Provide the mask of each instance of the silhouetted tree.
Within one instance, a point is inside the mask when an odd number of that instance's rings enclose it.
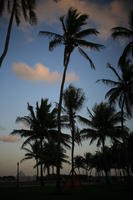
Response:
[[[133,66],[129,61],[125,61],[125,63],[119,66],[120,73],[117,72],[116,69],[109,64],[108,65],[107,67],[112,71],[116,78],[116,80],[105,79],[97,80],[102,82],[104,82],[103,83],[112,87],[107,93],[106,92],[105,98],[109,98],[108,99],[111,104],[115,103],[119,103],[118,104],[121,110],[121,126],[123,131],[124,121],[124,111],[130,118],[132,115],[133,97]]]
[[[133,39],[133,10],[131,10],[129,16],[128,25],[129,23],[129,28],[123,27],[116,27],[112,29],[112,36],[114,39],[119,38],[129,38]],[[125,60],[131,51],[132,54],[133,50],[133,41],[130,41],[125,48],[119,60],[119,63],[120,65],[124,63],[122,62],[125,62]]]
[[[36,180],[38,181],[39,174],[39,170],[38,165],[37,165],[40,159],[40,152],[41,154],[40,146],[40,142],[36,140],[36,141],[31,142],[33,143],[28,142],[26,146],[28,145],[30,148],[25,147],[25,145],[22,145],[21,149],[27,152],[26,154],[25,152],[25,157],[20,161],[22,162],[26,160],[33,159],[35,159],[36,163],[37,174],[36,175]]]
[[[97,140],[97,146],[101,146],[102,144],[102,148],[104,155],[107,153],[104,153],[105,145],[106,138],[110,138],[112,140],[118,139],[122,137],[121,132],[121,126],[119,126],[119,125],[121,118],[121,114],[120,112],[116,112],[114,107],[106,103],[101,102],[103,103],[97,104],[92,108],[93,113],[87,108],[89,116],[89,119],[79,116],[79,120],[85,125],[88,127],[81,130],[81,132],[83,139],[90,139],[90,144]],[[108,179],[106,165],[107,164],[106,160],[106,156],[105,157],[104,159],[105,167],[106,180],[108,183]]]
[[[56,109],[51,110],[51,104],[48,103],[48,99],[42,99],[41,102],[40,107],[37,101],[36,106],[36,111],[34,111],[34,108],[30,105],[28,103],[28,106],[29,116],[22,117],[18,117],[16,120],[16,122],[22,122],[26,124],[29,128],[29,129],[14,130],[11,134],[14,135],[14,134],[18,134],[22,137],[26,137],[27,139],[25,140],[23,145],[27,144],[28,142],[33,141],[39,139],[40,141],[40,151],[41,149],[40,156],[40,160],[41,164],[40,164],[41,182],[41,186],[43,186],[43,166],[42,159],[41,159],[43,156],[43,145],[44,139],[47,140],[48,140],[51,134],[51,130],[53,132],[54,130],[57,126],[57,122],[56,113],[57,113]]]
[[[40,35],[47,36],[51,39],[49,45],[49,49],[50,51],[54,49],[56,47],[60,45],[64,45],[64,70],[61,83],[60,93],[58,111],[58,135],[59,133],[58,140],[58,151],[59,151],[58,155],[60,155],[60,143],[61,123],[61,111],[62,103],[63,91],[66,75],[66,73],[70,59],[70,57],[75,48],[79,48],[78,49],[82,56],[83,56],[89,61],[92,68],[94,68],[94,65],[91,59],[81,47],[84,47],[89,49],[98,50],[104,46],[102,45],[91,42],[89,42],[84,39],[86,36],[93,35],[97,35],[98,31],[95,29],[90,28],[83,30],[82,29],[83,25],[87,24],[88,15],[78,13],[77,9],[70,8],[68,11],[66,16],[64,16],[60,17],[60,21],[62,26],[63,34],[61,35],[56,33],[45,31],[40,31]],[[60,169],[59,165],[60,161],[59,162],[60,158],[58,158],[57,165],[57,190],[60,191]]]
[[[21,25],[20,24],[21,19],[21,15],[23,15],[25,21],[31,23],[29,24],[33,25],[37,23],[37,18],[35,12],[35,7],[36,1],[34,0],[0,0],[0,15],[2,15],[5,10],[5,6],[7,8],[7,12],[9,15],[9,22],[6,37],[4,48],[2,53],[0,57],[0,69],[2,65],[2,63],[7,53],[10,39],[11,32],[12,30],[13,20],[15,19],[17,26]]]
[[[72,144],[71,157],[71,167],[72,179],[73,181],[74,169],[74,147],[77,134],[77,130],[75,126],[76,118],[77,113],[80,111],[83,105],[85,98],[85,96],[82,90],[82,89],[74,87],[75,86],[69,85],[68,89],[67,87],[63,94],[63,101],[65,110],[68,117],[70,129],[71,129]]]

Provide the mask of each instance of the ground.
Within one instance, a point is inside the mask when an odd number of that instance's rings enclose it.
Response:
[[[41,199],[48,200],[57,200],[55,199],[62,200],[67,200],[65,199],[72,200],[70,199],[77,200],[89,199],[96,200],[103,199],[111,200],[115,200],[115,199],[119,200],[126,199],[124,200],[132,199],[133,195],[133,186],[131,185],[90,185],[88,186],[82,186],[82,188],[78,189],[70,189],[66,191],[64,191],[59,195],[60,194],[56,194],[55,187],[51,186],[44,186],[44,188],[40,189],[40,187],[22,187],[18,189],[14,187],[6,188],[8,187],[1,187],[0,190],[0,198],[3,199],[15,199],[22,200],[20,199],[27,200],[25,199],[39,200],[43,200]]]

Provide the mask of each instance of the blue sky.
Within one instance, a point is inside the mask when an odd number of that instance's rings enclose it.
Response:
[[[15,22],[13,26],[9,48],[7,55],[0,70],[0,92],[1,90],[0,106],[0,175],[4,175],[15,174],[16,170],[16,162],[23,158],[24,152],[20,151],[21,139],[16,138],[12,138],[8,136],[13,129],[20,128],[15,122],[17,116],[24,116],[28,114],[27,109],[27,102],[34,106],[36,101],[40,101],[41,98],[49,98],[50,103],[57,102],[59,97],[60,83],[60,78],[63,71],[63,47],[59,47],[52,52],[48,52],[48,39],[38,35],[39,30],[47,30],[61,33],[60,24],[58,18],[65,13],[70,6],[77,8],[80,12],[87,13],[90,17],[88,22],[88,26],[97,28],[100,33],[97,39],[96,37],[86,38],[88,39],[105,45],[105,49],[101,50],[100,52],[88,51],[89,56],[91,57],[96,67],[95,71],[90,69],[88,62],[76,51],[72,54],[68,69],[67,82],[65,87],[70,83],[72,83],[77,87],[83,88],[86,95],[86,101],[82,114],[86,115],[86,105],[91,109],[94,104],[104,100],[104,96],[108,88],[107,88],[101,84],[97,84],[95,80],[102,78],[113,78],[113,75],[106,68],[107,61],[116,66],[120,55],[127,41],[113,41],[110,35],[110,29],[115,26],[121,25],[126,26],[128,19],[128,14],[131,7],[133,6],[131,1],[117,0],[111,1],[98,0],[100,1],[84,0],[62,0],[56,3],[51,0],[39,0],[37,6],[38,25],[32,27],[26,24],[22,21],[20,27],[16,27]],[[6,14],[0,18],[0,52],[2,52],[6,32],[8,23],[8,15]],[[22,170],[28,174],[33,174],[32,167],[32,162],[26,162],[22,164]],[[82,153],[80,147],[76,147],[76,153],[81,153],[82,154],[86,151],[90,151],[94,152],[95,146],[90,147],[85,143],[82,148]],[[131,129],[132,127],[131,120],[128,124]]]

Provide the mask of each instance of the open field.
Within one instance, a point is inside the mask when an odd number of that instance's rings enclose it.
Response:
[[[80,200],[87,199],[93,199],[91,200],[104,199],[110,200],[119,199],[124,199],[129,200],[127,199],[132,199],[133,193],[133,186],[131,185],[90,185],[88,186],[83,186],[79,189],[69,190],[62,192],[60,195],[55,193],[55,187],[51,186],[44,186],[44,188],[40,189],[40,187],[25,187],[17,189],[18,188],[12,187],[1,187],[0,190],[0,195],[1,199],[17,199],[21,200],[21,199],[25,200],[26,199],[30,199],[34,200],[34,199],[38,200],[43,199],[47,200],[54,199],[54,200],[59,199],[63,200],[66,199],[70,199],[68,200],[75,199],[82,199]]]

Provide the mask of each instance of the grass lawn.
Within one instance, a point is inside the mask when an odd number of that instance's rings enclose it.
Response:
[[[66,199],[70,200],[74,199],[73,200],[81,199],[80,200],[86,199],[86,200],[90,199],[95,200],[103,199],[110,200],[118,199],[116,200],[126,199],[124,200],[132,199],[133,197],[133,188],[130,184],[130,186],[118,185],[107,185],[109,186],[103,185],[91,185],[89,186],[85,186],[80,189],[76,189],[72,190],[72,189],[61,193],[60,195],[56,194],[55,189],[55,187],[45,186],[45,187],[41,189],[38,187],[30,187],[17,189],[15,188],[11,188],[1,187],[0,190],[0,199],[2,200],[11,199],[15,199],[22,200],[20,199],[26,200],[24,199],[39,200],[43,199],[46,200],[52,200],[50,199],[57,200],[66,200]]]

